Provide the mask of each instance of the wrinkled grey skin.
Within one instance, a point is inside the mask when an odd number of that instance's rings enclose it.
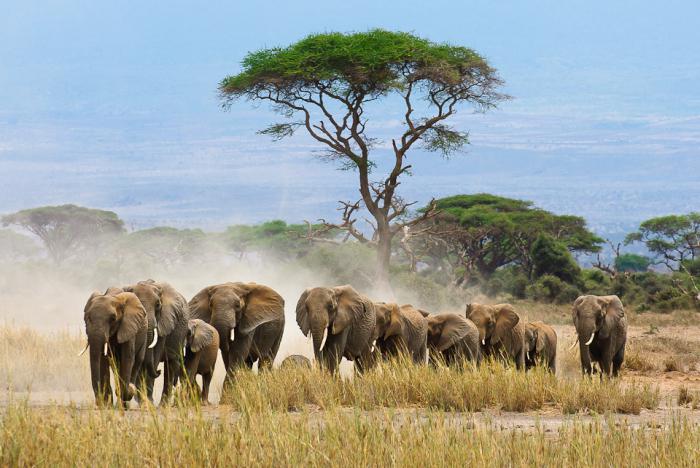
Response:
[[[450,366],[460,366],[465,361],[473,362],[478,365],[481,361],[481,347],[479,343],[479,332],[475,324],[470,320],[458,314],[450,313],[427,315],[427,343],[430,350],[430,358],[432,365],[441,361]]]
[[[139,384],[141,391],[145,392],[149,400],[153,402],[153,389],[155,378],[161,374],[157,370],[159,363],[164,362],[164,378],[161,402],[167,402],[172,390],[183,373],[183,350],[187,334],[187,323],[189,319],[189,309],[186,299],[168,283],[155,281],[150,279],[122,288],[126,291],[132,292],[138,297],[147,313],[149,325],[148,340],[149,345],[153,342],[155,328],[157,327],[158,337],[154,347],[146,350],[145,364]]]
[[[110,379],[110,363],[114,363],[117,374],[115,378],[119,384],[121,404],[125,409],[136,391],[134,384],[139,373],[145,356],[147,329],[146,313],[135,295],[124,292],[118,288],[109,288],[105,294],[94,292],[88,300],[84,309],[84,318],[90,353],[91,381],[96,403],[100,405],[111,404],[113,400]],[[108,343],[108,352],[104,355],[105,343]]]
[[[260,370],[270,370],[279,348],[284,330],[285,319],[284,312],[284,299],[275,291],[267,286],[255,283],[230,282],[204,288],[190,300],[190,317],[203,320],[216,328],[220,337],[220,349],[229,380],[234,368],[245,366],[251,369],[256,361]]]
[[[526,324],[525,332],[526,350],[526,369],[530,369],[540,363],[544,364],[554,374],[556,370],[557,335],[552,327],[540,321],[532,322]]]
[[[526,353],[525,340],[525,325],[511,304],[486,305],[482,304],[472,303],[467,305],[465,315],[478,327],[482,354],[488,356],[500,357],[506,361],[514,362],[517,369],[521,370],[525,369],[525,357]]]
[[[317,361],[332,373],[336,372],[342,357],[352,361],[360,360],[371,351],[376,319],[374,306],[372,302],[349,285],[334,287],[319,287],[306,289],[299,298],[296,309],[296,320],[304,336],[312,336],[314,352]],[[322,342],[326,334],[326,342]],[[364,367],[360,363],[359,368]]]
[[[425,364],[427,356],[427,312],[421,311],[408,304],[400,306],[394,303],[374,302],[376,317],[374,339],[384,359],[406,352],[416,364]]]
[[[601,376],[617,376],[624,359],[624,355],[627,336],[627,322],[622,304],[618,296],[599,296],[588,295],[577,298],[573,305],[572,318],[578,337],[582,370],[585,375],[590,375],[592,371],[592,362],[597,362],[602,372]]]
[[[219,335],[217,331],[214,327],[199,319],[193,319],[188,321],[188,328],[184,361],[187,376],[191,388],[196,389],[199,393],[201,401],[205,405],[209,403],[208,398],[211,381],[214,371],[219,349]],[[202,386],[201,390],[197,387],[196,378],[197,373],[202,376]]]
[[[291,368],[311,368],[312,364],[310,360],[306,357],[302,355],[295,354],[286,357],[280,364],[280,368],[286,369]]]

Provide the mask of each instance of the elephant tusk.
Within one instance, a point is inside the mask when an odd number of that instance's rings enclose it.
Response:
[[[482,339],[481,343],[484,347],[486,345],[485,340],[486,339]]]
[[[530,360],[530,356],[529,352],[526,352],[526,359],[529,360]]]
[[[235,329],[232,328],[230,331],[230,341],[234,341],[235,337]]]
[[[106,341],[104,345],[103,354],[105,356],[107,356],[108,352],[108,342]]]
[[[586,346],[590,345],[592,342],[594,338],[595,334],[595,332],[594,331],[591,335],[590,339],[585,343]]]
[[[328,333],[328,328],[325,328],[324,330],[324,334],[322,339],[321,344],[319,349],[323,349],[325,343],[327,339]]]
[[[569,350],[573,349],[576,345],[578,342],[578,336],[573,343],[569,348]]]
[[[150,349],[154,348],[158,340],[158,332],[157,328],[154,328],[154,335],[152,343],[147,347]]]
[[[372,340],[374,341],[372,342],[370,351],[372,354],[375,350],[376,340]]]
[[[87,342],[84,348],[78,354],[78,356],[82,356],[85,353],[89,346],[89,342]]]

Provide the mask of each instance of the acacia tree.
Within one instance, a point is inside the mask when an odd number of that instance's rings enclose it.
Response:
[[[507,96],[496,91],[503,84],[496,72],[484,58],[469,48],[435,43],[407,33],[373,30],[367,32],[350,34],[332,33],[312,35],[285,48],[265,49],[250,53],[242,61],[242,71],[221,81],[219,88],[224,108],[241,98],[271,103],[273,110],[287,118],[284,122],[274,124],[259,132],[279,139],[290,136],[301,128],[323,146],[325,157],[357,172],[360,200],[342,203],[343,220],[335,224],[321,220],[328,229],[342,229],[360,242],[375,246],[377,254],[377,280],[387,285],[392,239],[398,234],[422,219],[407,220],[405,215],[411,204],[397,194],[400,178],[412,170],[407,161],[409,150],[419,143],[428,151],[448,155],[468,144],[468,134],[453,128],[445,122],[463,106],[468,105],[481,112],[490,109]],[[368,103],[393,96],[398,98],[403,129],[400,134],[391,139],[391,153],[388,173],[377,175],[372,170],[377,168],[379,139],[368,135]],[[367,236],[355,224],[362,205],[372,216],[373,235]],[[423,218],[433,216],[434,207],[424,212]]]
[[[534,275],[533,246],[543,233],[572,253],[592,253],[600,251],[602,240],[588,229],[583,218],[569,215],[557,215],[534,206],[532,202],[507,198],[484,193],[478,194],[449,196],[435,201],[439,214],[421,223],[418,230],[422,233],[416,237],[416,251],[431,263],[448,261],[453,269],[461,274],[456,283],[467,283],[475,275],[487,279],[498,269],[507,265],[519,265],[530,278]]]
[[[652,254],[656,255],[657,263],[663,264],[672,271],[678,271],[683,268],[685,262],[694,260],[700,257],[700,213],[693,212],[686,215],[672,215],[654,218],[644,221],[636,232],[630,234],[625,238],[625,243],[642,242]]]
[[[95,244],[103,236],[124,233],[124,224],[117,214],[111,211],[87,208],[69,204],[58,206],[47,206],[23,210],[2,217],[3,226],[14,225],[22,227],[40,238],[52,259],[59,264],[77,251]]]

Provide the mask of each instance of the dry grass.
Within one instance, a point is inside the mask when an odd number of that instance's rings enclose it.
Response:
[[[650,386],[624,385],[618,380],[580,379],[570,380],[558,379],[540,367],[526,373],[492,362],[483,364],[479,368],[469,367],[461,371],[442,367],[417,366],[409,362],[395,361],[386,363],[362,376],[349,379],[329,376],[317,369],[284,369],[257,375],[247,371],[238,373],[232,386],[225,391],[222,403],[231,405],[238,411],[251,412],[300,410],[311,404],[325,410],[341,407],[353,407],[366,410],[390,407],[417,407],[448,411],[480,411],[487,408],[495,408],[507,411],[524,412],[541,409],[546,406],[559,408],[566,413],[584,412],[589,413],[616,412],[638,414],[642,408],[654,409],[658,407],[660,398],[658,389]]]
[[[338,410],[321,413],[306,412],[296,413],[259,412],[237,416],[223,413],[213,416],[198,410],[173,410],[154,412],[83,411],[71,408],[32,409],[20,404],[8,407],[2,416],[0,427],[0,466],[103,466],[107,465],[130,466],[331,466],[462,466],[474,464],[494,466],[692,466],[700,462],[700,428],[682,420],[670,421],[666,426],[638,427],[602,420],[589,424],[581,422],[567,423],[556,432],[548,433],[541,427],[533,431],[501,430],[494,426],[478,427],[444,413],[432,411],[397,413],[387,410],[372,413]]]
[[[0,326],[0,388],[18,391],[51,391],[55,390],[68,391],[85,391],[90,389],[89,361],[86,354],[79,358],[77,354],[85,344],[85,338],[68,332],[57,332],[49,334],[41,334],[30,328],[24,327],[14,327],[8,324]]]
[[[694,341],[679,337],[671,336],[663,336],[656,334],[646,334],[629,340],[625,360],[625,367],[631,371],[648,372],[659,370],[666,372],[678,371],[683,372],[693,371],[700,361],[700,342]]]

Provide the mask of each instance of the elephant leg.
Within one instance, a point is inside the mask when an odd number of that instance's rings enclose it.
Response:
[[[613,367],[612,369],[613,377],[617,377],[620,369],[624,360],[625,346],[624,348],[624,344],[618,351],[613,358],[612,363]]]
[[[246,359],[249,357],[254,335],[255,334],[252,333],[242,336],[238,333],[234,341],[230,343],[229,348],[228,370],[230,371],[236,368],[241,367],[245,364]]]
[[[134,364],[135,355],[134,342],[130,341],[121,345],[120,352],[120,356],[118,368],[121,399],[123,407],[126,409],[128,405],[128,401],[130,401],[134,394],[131,381],[130,381],[132,369]]]
[[[525,368],[525,351],[522,347],[516,354],[515,359],[516,369],[519,370],[524,370]]]
[[[211,371],[206,373],[202,374],[202,387],[201,400],[204,405],[209,405],[209,398],[208,400],[210,384],[212,379],[213,374]]]
[[[178,349],[174,350],[170,350],[166,349],[166,354],[165,367],[166,371],[164,379],[163,397],[169,397],[178,379],[182,368],[181,355],[181,350]]]
[[[343,356],[348,335],[349,329],[345,328],[340,334],[334,335],[329,334],[326,341],[325,350],[325,362],[332,375],[337,371],[341,360]]]

